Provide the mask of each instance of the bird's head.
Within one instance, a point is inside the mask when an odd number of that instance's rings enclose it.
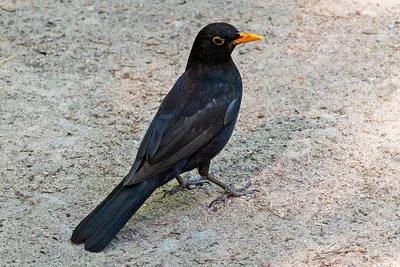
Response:
[[[231,25],[227,23],[217,22],[219,23],[213,23],[206,26],[200,31],[196,37],[189,57],[187,69],[190,65],[195,63],[206,64],[218,64],[230,60],[230,55],[236,46],[243,43],[256,41],[262,39],[260,36],[241,32]]]

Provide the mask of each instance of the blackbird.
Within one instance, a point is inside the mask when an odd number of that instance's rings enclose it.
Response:
[[[105,248],[121,229],[150,196],[154,190],[176,178],[180,184],[177,189],[170,191],[171,194],[190,186],[202,184],[206,181],[211,182],[223,188],[225,193],[216,200],[221,201],[230,196],[240,196],[252,193],[256,190],[246,191],[250,184],[241,189],[236,190],[209,175],[210,162],[226,145],[233,131],[239,112],[242,96],[242,83],[241,76],[231,57],[231,53],[237,45],[263,39],[257,35],[240,32],[233,26],[226,23],[219,22],[207,25],[197,35],[189,56],[185,71],[180,77],[162,102],[148,129],[143,138],[135,160],[129,172],[119,184],[87,217],[83,219],[73,232],[71,239],[73,243],[85,243],[85,249],[92,252],[98,252]],[[203,179],[192,180],[178,176],[196,168]]]

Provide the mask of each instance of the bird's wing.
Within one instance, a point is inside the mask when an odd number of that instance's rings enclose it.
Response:
[[[136,184],[166,170],[173,164],[188,157],[209,141],[228,123],[234,118],[238,111],[240,102],[238,94],[230,93],[229,95],[220,95],[215,98],[208,96],[202,98],[195,95],[177,98],[173,96],[169,97],[167,96],[153,120],[143,139],[134,164],[129,175],[126,177],[125,184]],[[226,92],[237,92],[237,90],[222,90]],[[207,86],[215,86],[212,84],[207,84]],[[183,103],[176,103],[181,100]],[[192,105],[185,104],[184,103],[191,103]],[[176,106],[174,109],[170,108]]]

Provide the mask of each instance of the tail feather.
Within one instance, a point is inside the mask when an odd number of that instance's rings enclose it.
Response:
[[[121,190],[123,186],[123,182],[121,182],[92,212],[81,221],[75,229],[70,240],[74,243],[82,243],[86,241],[104,222],[100,221],[94,220],[99,214],[99,213],[106,205],[110,206],[111,202],[117,194]],[[105,212],[111,213],[114,210],[110,209],[106,209],[102,214],[105,215]]]
[[[71,238],[71,241],[75,243],[80,243],[85,242],[85,249],[94,252],[100,251],[107,246],[109,242],[113,239],[126,223],[143,204],[156,188],[159,186],[155,179],[150,179],[137,184],[128,186],[124,186],[122,182],[111,192],[109,196],[88,215],[75,229]]]

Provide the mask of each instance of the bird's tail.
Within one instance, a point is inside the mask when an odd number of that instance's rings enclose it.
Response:
[[[159,185],[156,179],[150,179],[137,184],[124,186],[122,182],[84,219],[80,223],[76,228],[72,234],[71,241],[75,243],[81,243],[85,242],[85,249],[92,252],[98,252],[105,248],[108,244],[141,206],[152,193]]]

